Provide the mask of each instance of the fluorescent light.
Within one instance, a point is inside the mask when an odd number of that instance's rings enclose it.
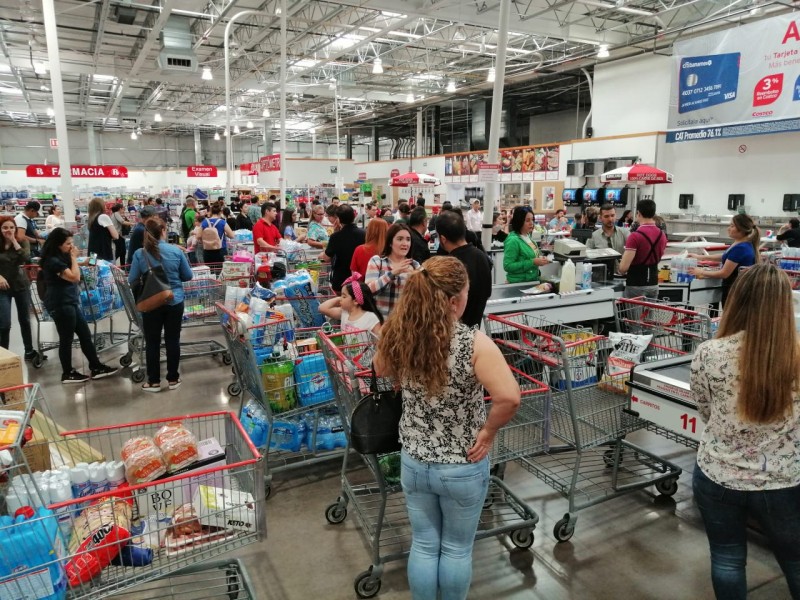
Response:
[[[137,126],[136,132],[138,136],[142,135],[142,131],[140,126]]]
[[[205,80],[213,80],[213,76],[210,67],[204,67],[202,71],[201,79]]]
[[[52,117],[55,115],[55,112],[53,108],[52,107],[48,107],[46,110],[46,112],[47,116]]]
[[[270,116],[270,112],[268,108],[266,107],[265,107],[262,112],[262,117],[267,118],[271,117]]]
[[[354,34],[343,34],[334,38],[330,43],[330,47],[338,49],[347,49],[356,45],[365,39],[365,36],[362,36]]]
[[[301,59],[296,61],[290,65],[291,67],[304,68],[310,68],[315,67],[320,62],[312,59]]]
[[[280,16],[282,12],[282,11],[280,6],[277,6],[275,10],[275,14],[276,16]]]
[[[112,82],[116,80],[116,77],[112,75],[93,74],[92,77],[93,81],[102,82]]]
[[[396,18],[406,18],[406,15],[398,13],[387,11],[381,11],[381,15],[385,17]]]
[[[254,126],[252,121],[247,121],[246,126],[248,129],[252,129]]]
[[[406,98],[406,102],[409,103],[413,103],[414,101],[414,96],[412,92],[409,92]]]
[[[298,97],[296,94],[293,99],[292,104],[294,106],[299,106],[299,102]]]
[[[219,133],[215,131],[214,140],[219,141],[221,139]]]
[[[381,74],[384,72],[382,64],[382,60],[380,58],[376,58],[373,62],[372,74]]]
[[[47,66],[44,62],[40,62],[38,61],[34,63],[34,71],[36,74],[43,75],[47,73]]]
[[[137,140],[137,135],[135,131],[132,131],[130,136],[131,140]]]
[[[227,110],[227,106],[225,105],[220,105],[214,109],[214,111],[219,112],[226,112]]]
[[[5,63],[0,63],[0,73],[11,73],[12,69],[10,65]]]
[[[161,114],[157,112],[154,116],[154,121],[157,122],[162,122],[162,118]]]
[[[494,66],[493,66],[489,68],[487,75],[487,82],[494,83],[496,79],[496,71]]]
[[[600,44],[598,50],[597,54],[597,58],[608,58],[610,54],[609,53],[608,45],[606,44]]]
[[[16,87],[12,87],[7,85],[0,81],[0,94],[3,94],[19,96],[24,95],[21,89]]]
[[[238,125],[234,125],[233,132],[234,134],[238,134],[240,133],[240,129]]]
[[[228,137],[229,134],[227,128],[223,130],[223,135],[226,137]]]
[[[329,89],[333,91],[336,90],[337,85],[337,81],[335,79],[331,79],[329,85]]]
[[[448,83],[446,90],[447,92],[452,93],[456,92],[456,85],[455,81],[451,79]]]

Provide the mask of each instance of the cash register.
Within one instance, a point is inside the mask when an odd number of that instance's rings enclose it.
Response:
[[[569,238],[559,238],[554,241],[553,246],[553,253],[559,257],[568,258],[582,258],[586,256],[586,246],[582,243],[576,240]]]

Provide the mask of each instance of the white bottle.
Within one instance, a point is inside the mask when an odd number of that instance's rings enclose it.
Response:
[[[18,489],[10,485],[6,492],[5,498],[7,513],[9,516],[13,517],[16,511],[23,506],[27,506],[27,496],[20,496]]]
[[[592,264],[585,262],[582,265],[580,289],[585,290],[590,290],[592,287]]]
[[[89,478],[89,463],[79,463],[70,470],[70,476],[73,498],[81,498],[91,494],[91,484]]]
[[[101,493],[107,491],[107,480],[105,463],[95,462],[89,465],[89,480],[90,482],[91,494]]]
[[[107,486],[108,490],[113,490],[125,483],[125,471],[124,462],[120,461],[114,461],[106,463]]]
[[[68,479],[60,478],[50,482],[50,498],[51,504],[54,504],[68,501],[72,499],[71,484]],[[57,508],[55,512],[60,530],[65,540],[69,540],[72,530],[72,515],[71,506]]]
[[[559,290],[560,294],[574,292],[576,288],[576,271],[575,264],[569,258],[562,266]]]

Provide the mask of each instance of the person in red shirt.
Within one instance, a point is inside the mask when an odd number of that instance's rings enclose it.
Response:
[[[262,252],[277,251],[282,237],[279,230],[275,224],[277,216],[277,208],[275,204],[270,202],[265,202],[261,208],[262,218],[257,221],[253,227],[253,239],[255,252]]]
[[[625,245],[625,251],[620,262],[619,272],[627,277],[624,298],[632,298],[642,296],[654,299],[658,297],[658,265],[664,253],[667,243],[667,236],[655,223],[656,204],[653,200],[645,199],[638,202],[636,209],[636,220],[639,224],[639,228],[628,236]]]
[[[389,226],[385,220],[381,219],[372,219],[367,226],[366,232],[365,243],[356,247],[350,265],[351,272],[360,274],[362,279],[366,277],[366,272],[369,260],[383,250],[385,243],[386,233]]]

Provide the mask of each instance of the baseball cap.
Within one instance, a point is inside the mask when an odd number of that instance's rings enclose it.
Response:
[[[155,208],[151,206],[145,206],[140,210],[140,214],[139,212],[141,218],[146,218],[154,216],[157,214]]]

